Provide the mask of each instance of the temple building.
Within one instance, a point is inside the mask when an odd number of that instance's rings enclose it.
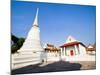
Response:
[[[60,52],[60,48],[56,48],[54,45],[50,44],[45,44],[44,47],[45,52],[46,56],[47,59],[45,60],[46,62],[49,61],[59,61]]]
[[[65,43],[66,44],[64,44],[60,46],[61,50],[61,56],[68,56],[66,57],[70,56],[73,57],[77,55],[85,55],[86,53],[86,47],[83,43],[78,41],[74,38],[71,36],[69,36]]]
[[[96,49],[95,46],[96,48],[95,44],[93,45],[89,44],[89,46],[87,48],[87,54],[88,54],[92,55],[96,53]]]
[[[38,23],[38,13],[39,9],[38,8],[36,14],[35,19],[31,28],[29,32],[28,33],[27,37],[24,43],[23,42],[23,46],[19,49],[17,53],[13,54],[12,55],[12,69],[15,69],[23,67],[30,65],[38,64],[42,62],[44,58],[43,55],[44,55],[44,51],[43,46],[42,48],[40,41],[41,43],[40,38],[40,31]]]

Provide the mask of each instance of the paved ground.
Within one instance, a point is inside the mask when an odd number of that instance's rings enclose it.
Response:
[[[87,61],[89,62],[83,61],[78,62],[82,65],[81,70],[87,70],[92,69],[96,69],[96,62],[94,61]]]
[[[12,71],[12,75],[21,74],[35,73],[39,73],[48,72],[63,71],[69,71],[80,70],[84,70],[95,69],[96,67],[95,61],[86,61],[72,62],[58,61],[60,62],[50,62],[42,64],[32,65],[18,69]]]

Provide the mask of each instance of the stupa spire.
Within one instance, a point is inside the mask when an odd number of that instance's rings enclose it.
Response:
[[[38,16],[39,8],[37,8],[37,9],[34,22],[33,25],[34,27],[34,25],[37,26],[38,26]]]

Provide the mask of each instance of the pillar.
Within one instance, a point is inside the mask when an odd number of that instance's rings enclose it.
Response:
[[[61,47],[60,51],[61,49],[60,54],[62,57],[62,48]]]
[[[74,46],[75,49],[75,53],[76,55],[79,54],[78,50],[77,45]]]
[[[64,48],[64,57],[65,55],[65,46]]]

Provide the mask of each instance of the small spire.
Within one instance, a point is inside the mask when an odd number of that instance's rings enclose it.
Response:
[[[39,8],[37,8],[37,10],[35,18],[33,25],[34,27],[34,25],[37,26],[38,26],[38,14]]]
[[[71,36],[68,36],[67,41],[66,39],[66,43],[67,43],[78,41],[76,39]]]

